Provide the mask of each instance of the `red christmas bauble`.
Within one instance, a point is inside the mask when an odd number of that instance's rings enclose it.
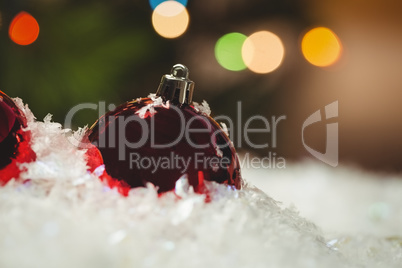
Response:
[[[138,187],[145,186],[148,181],[158,187],[159,193],[174,190],[176,181],[186,173],[190,185],[198,192],[205,191],[204,181],[213,181],[233,186],[240,190],[241,184],[240,168],[236,152],[230,140],[217,122],[194,106],[191,100],[194,83],[188,79],[188,69],[181,64],[173,66],[172,74],[163,76],[156,96],[134,100],[117,107],[114,111],[105,114],[92,126],[87,135],[88,140],[97,147],[100,153],[108,175],[130,187]],[[89,152],[94,153],[93,149]]]
[[[21,171],[19,165],[22,163],[30,162],[35,159],[35,155],[30,146],[31,133],[23,130],[27,125],[27,121],[23,113],[19,109],[11,98],[1,91],[0,92],[0,185],[3,185],[13,178],[18,178]]]
[[[89,172],[93,173],[98,176],[103,182],[107,184],[107,186],[113,189],[117,189],[122,195],[127,196],[129,191],[132,188],[123,180],[118,180],[109,175],[106,171],[102,155],[97,147],[91,144],[86,146],[87,150],[86,154],[87,164],[89,168]]]

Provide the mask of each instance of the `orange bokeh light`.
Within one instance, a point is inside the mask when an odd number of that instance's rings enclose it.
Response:
[[[316,66],[323,67],[329,66],[337,62],[341,55],[342,51],[342,46],[340,41],[336,34],[331,30],[327,28],[323,27],[318,27],[312,29],[305,34],[302,40],[301,46],[302,52],[307,61]]]
[[[33,43],[37,38],[39,34],[39,27],[38,23],[35,18],[26,12],[22,11],[15,16],[10,25],[9,30],[9,35],[12,41],[20,45],[28,45]]]

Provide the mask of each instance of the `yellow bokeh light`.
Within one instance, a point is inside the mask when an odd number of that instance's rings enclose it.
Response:
[[[243,60],[247,67],[253,72],[262,74],[271,72],[278,68],[281,64],[283,60],[285,51],[282,42],[278,36],[268,31],[262,31],[251,34],[245,41],[242,48],[242,54]]]
[[[307,61],[316,66],[323,67],[331,65],[335,63],[340,57],[342,49],[341,43],[339,39],[330,29],[323,27],[318,27],[311,30],[304,35],[301,46],[302,52]]]
[[[152,17],[152,23],[154,28],[157,33],[163,37],[168,38],[175,38],[181,36],[186,30],[188,26],[189,22],[189,15],[185,6],[180,3],[176,1],[165,1],[158,5],[153,12]]]

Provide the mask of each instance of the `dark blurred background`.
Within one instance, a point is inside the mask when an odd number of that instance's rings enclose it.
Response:
[[[298,160],[309,156],[301,141],[302,124],[309,115],[333,101],[339,100],[339,154],[341,163],[358,165],[371,170],[397,172],[402,171],[402,121],[400,117],[402,110],[402,1],[358,0],[353,1],[339,0],[320,1],[316,0],[188,0],[187,8],[190,19],[188,29],[183,35],[172,39],[164,38],[155,32],[151,19],[153,10],[147,0],[84,1],[74,0],[2,0],[0,7],[0,89],[10,96],[22,98],[40,121],[48,112],[54,115],[54,120],[63,123],[66,113],[75,105],[86,102],[97,103],[101,101],[117,104],[155,92],[162,75],[168,73],[173,64],[180,63],[189,66],[191,79],[196,82],[194,101],[208,100],[214,115],[224,114],[235,118],[237,102],[242,101],[243,119],[258,113],[267,117],[286,115],[287,119],[281,122],[278,128],[277,147],[268,149],[289,160]],[[262,30],[273,32],[281,39],[285,49],[284,60],[275,71],[265,74],[257,74],[250,70],[232,71],[223,68],[216,59],[214,49],[218,39],[229,32],[239,32],[247,36]],[[318,67],[311,64],[303,57],[300,44],[304,33],[317,26],[324,26],[336,33],[342,45],[342,52],[338,61],[328,67]],[[24,10],[36,18],[41,30],[36,41],[24,46],[14,43],[9,37],[9,26],[15,16]],[[325,121],[306,131],[306,142],[313,148],[323,151],[325,144]],[[86,110],[79,113],[74,119],[75,126],[91,125],[98,117],[97,111]],[[271,136],[264,134],[254,134],[253,139],[256,143],[271,142]],[[240,151],[253,151],[255,155],[267,156],[267,149],[257,150],[243,146]]]

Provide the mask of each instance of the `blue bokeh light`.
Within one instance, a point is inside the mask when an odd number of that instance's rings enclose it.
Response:
[[[149,0],[149,3],[152,9],[154,10],[157,6],[163,2],[168,1],[173,1],[171,0]],[[188,2],[188,0],[173,0],[180,3],[184,6],[186,7]]]

